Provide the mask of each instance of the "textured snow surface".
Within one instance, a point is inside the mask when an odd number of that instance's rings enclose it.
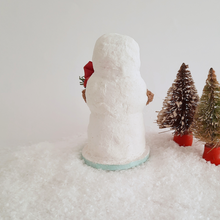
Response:
[[[159,134],[155,132],[148,132],[146,142],[151,146],[151,154],[149,160],[141,166],[129,170],[119,171],[109,171],[97,170],[86,165],[81,159],[81,151],[86,142],[86,135],[80,135],[54,143],[45,142],[29,146],[19,147],[12,149],[1,148],[0,165],[0,220],[28,219],[33,220],[60,220],[77,219],[94,220],[105,219],[118,220],[141,219],[157,220],[190,219],[219,219],[220,213],[220,167],[205,162],[202,158],[203,143],[194,141],[193,147],[179,147],[172,139],[171,133]]]

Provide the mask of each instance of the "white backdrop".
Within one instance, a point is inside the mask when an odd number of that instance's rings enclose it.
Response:
[[[178,70],[183,62],[188,64],[200,96],[210,67],[214,68],[220,81],[220,32],[219,28],[220,20],[220,1],[190,0],[181,1],[175,0],[64,0],[22,0],[18,1],[8,0],[0,0],[0,6],[0,132],[0,146],[13,146],[48,140],[52,141],[86,131],[89,117],[89,110],[81,96],[81,91],[83,87],[79,85],[79,76],[83,75],[83,67],[92,57],[93,47],[98,37],[105,33],[114,32],[131,36],[138,42],[141,50],[141,73],[148,87],[155,95],[155,101],[144,109],[146,129],[153,129],[157,127],[155,123],[156,115],[155,111],[160,110],[162,101],[175,78]]]

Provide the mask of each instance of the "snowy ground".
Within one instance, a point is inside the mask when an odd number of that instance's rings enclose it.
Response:
[[[205,162],[202,158],[203,144],[195,141],[192,147],[180,147],[172,141],[171,133],[159,134],[155,132],[147,132],[147,142],[151,147],[151,155],[148,161],[140,166],[129,170],[113,172],[93,169],[84,164],[80,157],[81,151],[86,141],[86,135],[80,135],[55,143],[41,143],[30,146],[20,147],[12,151],[6,149],[2,150],[0,158],[0,220],[28,219],[35,220],[66,220],[70,219],[83,220],[99,219],[124,220],[135,219],[142,220],[147,219],[152,220],[197,219],[220,219],[220,167]]]

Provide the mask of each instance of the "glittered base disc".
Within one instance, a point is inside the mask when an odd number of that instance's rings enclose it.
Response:
[[[149,157],[149,154],[142,159],[131,162],[127,164],[117,165],[100,164],[92,162],[88,160],[82,155],[82,157],[86,164],[94,168],[98,169],[114,171],[115,170],[123,170],[131,168],[139,165],[145,162],[146,162]]]

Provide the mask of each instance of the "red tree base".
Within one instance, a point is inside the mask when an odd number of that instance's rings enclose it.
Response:
[[[173,141],[174,140],[177,144],[178,142],[179,146],[192,146],[193,139],[193,135],[189,134],[187,135],[181,135],[183,136],[178,135],[174,135]]]
[[[209,146],[205,145],[204,148],[203,158],[207,161],[209,161],[213,164],[218,165],[220,164],[220,146],[218,146],[212,149],[212,146]]]

